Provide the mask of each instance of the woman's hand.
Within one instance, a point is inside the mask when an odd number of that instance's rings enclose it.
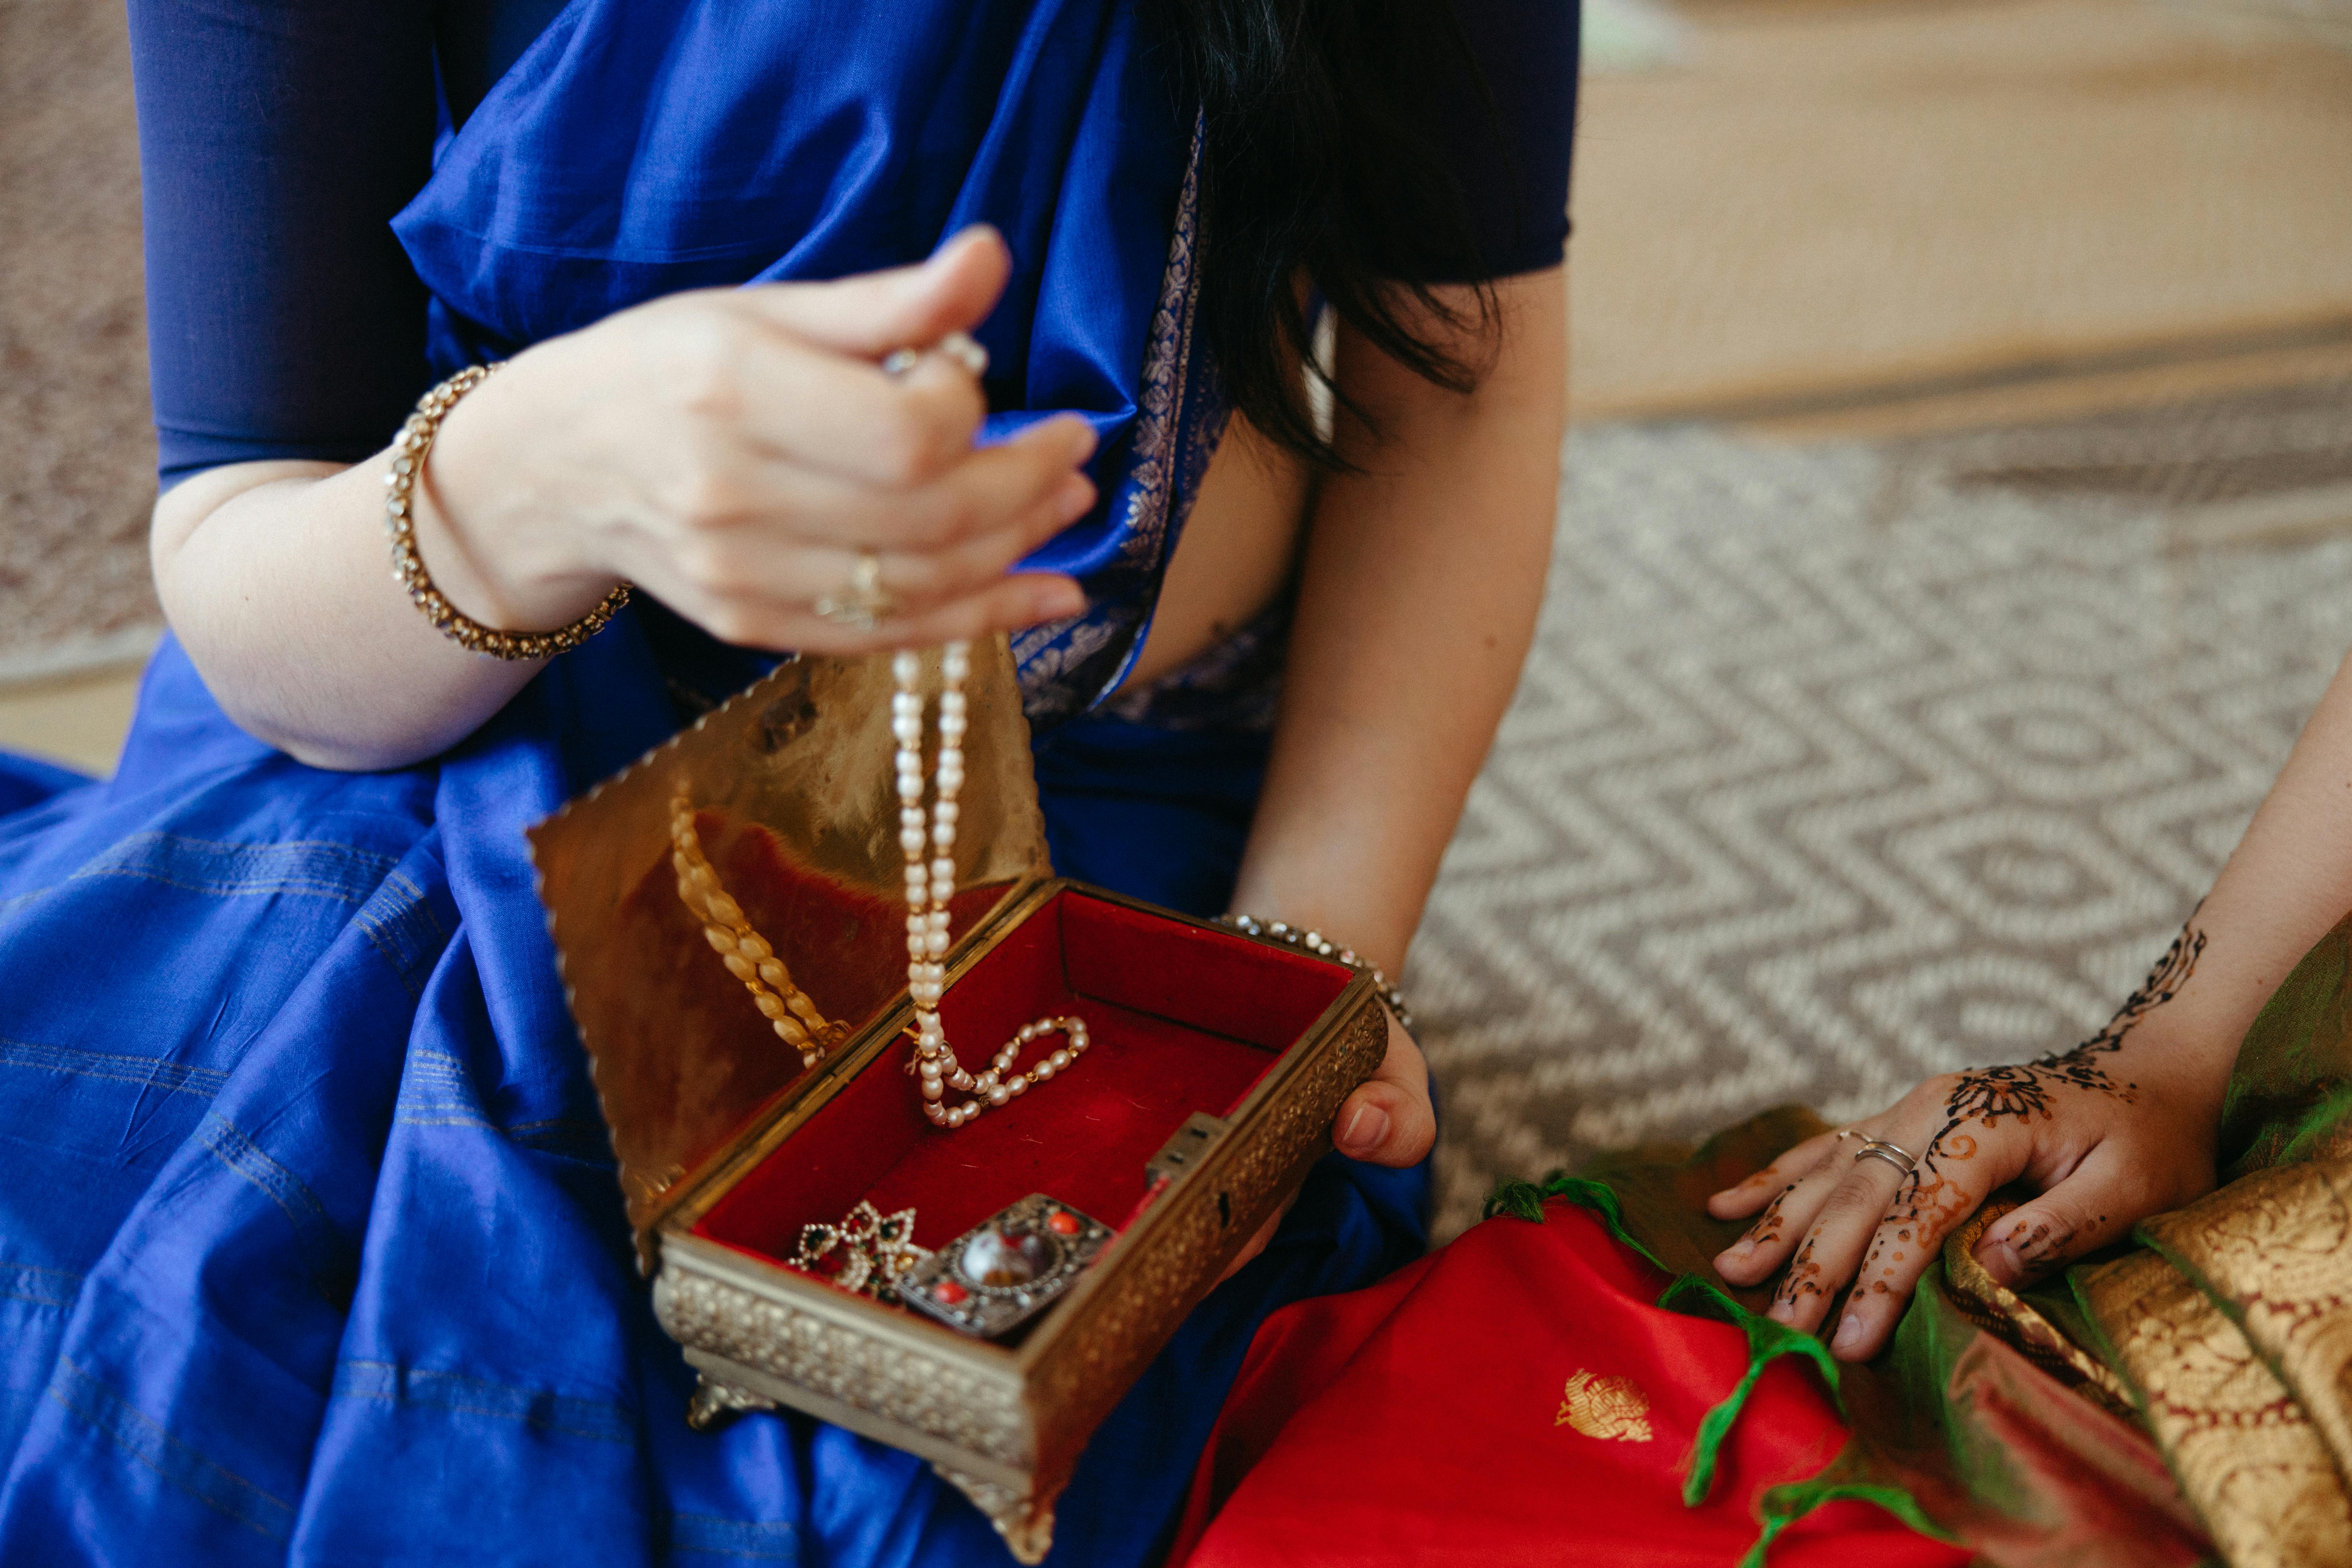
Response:
[[[978,637],[1078,613],[1084,595],[1069,577],[1006,568],[1092,507],[1095,489],[1079,469],[1095,443],[1082,418],[1050,418],[996,446],[974,447],[985,405],[974,375],[947,354],[925,354],[903,375],[886,374],[878,363],[899,348],[929,345],[988,315],[1010,270],[1003,241],[983,228],[958,237],[924,265],[832,282],[708,290],[664,298],[527,350],[447,413],[412,502],[417,550],[443,595],[468,617],[506,630],[538,631],[571,624],[626,577],[723,640],[841,654]],[[540,667],[468,654],[418,616],[387,574],[383,517],[389,448],[358,466],[285,459],[234,464],[204,472],[159,499],[150,542],[165,615],[225,711],[255,737],[321,768],[400,767],[457,744],[505,705]],[[817,601],[857,588],[866,552],[897,612],[870,629],[837,625],[816,614]]]
[[[1756,1284],[1788,1264],[1769,1314],[1808,1331],[1823,1322],[1838,1293],[1851,1288],[1831,1347],[1842,1360],[1868,1360],[1885,1345],[1920,1275],[1950,1232],[1999,1187],[2023,1177],[2042,1193],[1986,1231],[1975,1255],[1997,1281],[2017,1287],[2125,1237],[2138,1219],[2186,1203],[2211,1188],[2221,1091],[2211,1074],[2148,1042],[2124,1040],[2135,1018],[2130,1005],[2104,1035],[2062,1057],[1930,1078],[1887,1111],[1799,1144],[1749,1179],[1710,1198],[1709,1211],[1719,1219],[1759,1215],[1748,1235],[1715,1259],[1722,1278],[1737,1285]],[[1873,1139],[1918,1157],[1915,1171],[1859,1151]]]
[[[1434,1142],[1435,1122],[1427,1067],[1419,1047],[1391,1015],[1387,1016],[1388,1045],[1375,1075],[1349,1096],[1333,1120],[1334,1148],[1350,1158],[1392,1167],[1407,1167],[1425,1159]],[[1265,1222],[1219,1277],[1221,1282],[1263,1252],[1297,1198],[1294,1193]]]
[[[902,375],[885,374],[877,363],[890,352],[977,325],[992,310],[1009,273],[1009,254],[992,230],[962,234],[923,265],[832,282],[705,290],[667,297],[526,351],[450,414],[425,470],[434,521],[419,546],[448,596],[474,617],[512,629],[562,625],[625,577],[725,641],[843,654],[976,637],[1077,613],[1084,596],[1068,577],[1005,570],[1092,507],[1096,489],[1077,468],[1094,451],[1092,428],[1075,416],[1045,420],[999,446],[974,447],[986,405],[975,376],[945,355],[927,354]],[[864,552],[879,557],[881,588],[901,609],[882,626],[861,630],[818,616],[815,601],[847,588]]]

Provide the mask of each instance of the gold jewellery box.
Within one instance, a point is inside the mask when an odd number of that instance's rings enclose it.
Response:
[[[1240,1249],[1324,1152],[1338,1105],[1380,1062],[1386,1021],[1371,983],[1345,965],[1052,875],[1014,671],[1002,638],[972,647],[942,1026],[960,1059],[976,1073],[1027,1023],[1046,1016],[1082,1018],[1089,1046],[1055,1075],[957,1128],[927,1121],[914,1053],[892,659],[796,658],[532,831],[533,848],[572,1007],[591,1060],[656,1314],[703,1379],[690,1418],[702,1426],[742,1411],[792,1406],[927,1458],[992,1518],[1021,1562],[1036,1563],[1050,1542],[1053,1507],[1086,1441]],[[1017,1327],[985,1339],[942,1304],[969,1304],[940,1266],[970,1232],[1013,1267],[974,1289],[1019,1305]],[[1053,1287],[1043,1305],[998,1230],[1008,1225]],[[744,980],[789,971],[794,1017]],[[1068,1042],[1048,1036],[1025,1045],[1008,1079]],[[715,919],[757,940],[729,961]],[[898,1279],[915,1247],[936,1256]],[[920,1311],[887,1286],[927,1293]],[[940,656],[921,661],[936,690]]]

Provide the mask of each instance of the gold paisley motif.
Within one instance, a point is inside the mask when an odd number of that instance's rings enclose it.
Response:
[[[2145,1420],[2231,1568],[2352,1568],[2352,1505],[2326,1444],[2300,1405],[2237,1327],[2198,1287],[2156,1253],[2140,1252],[2083,1275],[2083,1297],[2140,1398]]]
[[[2257,1171],[2181,1211],[2152,1218],[2144,1228],[2158,1247],[2203,1283],[2209,1294],[2238,1308],[2239,1327],[2254,1351],[2294,1394],[2345,1475],[2352,1475],[2352,1158],[2337,1157]]]
[[[1655,1436],[1647,1419],[1650,1407],[1648,1399],[1630,1378],[1602,1376],[1580,1368],[1568,1377],[1554,1426],[1570,1426],[1580,1434],[1599,1439],[1646,1443]]]

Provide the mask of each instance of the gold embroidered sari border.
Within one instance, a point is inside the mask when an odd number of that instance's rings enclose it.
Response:
[[[2300,1405],[2213,1300],[2158,1254],[2141,1252],[2077,1275],[2077,1291],[2140,1405],[2143,1418],[2231,1568],[2352,1568],[2352,1500],[2326,1444]]]

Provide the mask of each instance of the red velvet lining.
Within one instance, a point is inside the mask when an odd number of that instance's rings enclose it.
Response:
[[[605,1101],[635,1108],[636,1153],[649,1147],[664,1151],[655,1166],[671,1163],[689,1170],[804,1075],[798,1055],[781,1042],[748,992],[730,975],[676,890],[677,875],[667,858],[652,865],[624,900],[617,917],[615,948],[631,953],[642,973],[659,979],[626,996],[624,1031],[646,1044],[626,1052],[606,1052],[599,1066]],[[722,884],[738,900],[752,928],[767,938],[824,1016],[861,1028],[891,1003],[905,985],[904,904],[848,887],[809,868],[766,826],[708,809],[696,813],[697,833]],[[996,882],[961,889],[950,907],[959,930],[983,915],[1007,890]]]
[[[977,1069],[1021,1024],[1047,1014],[1076,1013],[1088,1022],[1093,1045],[1067,1072],[955,1131],[934,1128],[921,1116],[916,1081],[903,1070],[911,1047],[896,1046],[877,1059],[704,1215],[695,1234],[778,1259],[789,1258],[803,1224],[836,1220],[863,1197],[885,1212],[915,1206],[919,1243],[935,1247],[1024,1194],[1041,1191],[1123,1230],[1146,1199],[1145,1163],[1194,1111],[1228,1114],[1349,982],[1345,967],[1065,890],[1050,900],[956,983],[941,1005],[942,1021],[966,1065]],[[1057,1047],[1057,1037],[1036,1041],[1016,1069]]]

